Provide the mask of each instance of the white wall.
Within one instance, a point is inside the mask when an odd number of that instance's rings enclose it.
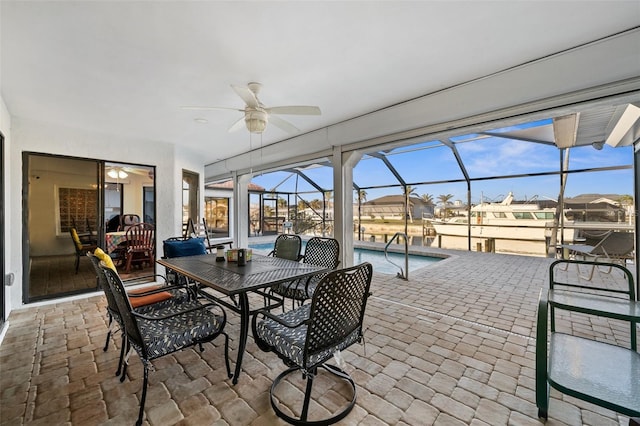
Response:
[[[143,186],[152,186],[152,181],[147,177],[138,175],[130,172],[129,175],[126,179],[116,181],[108,178],[106,181],[123,184],[123,214],[137,214],[144,222],[143,207]]]
[[[22,155],[23,151],[53,154],[118,162],[156,166],[156,208],[157,242],[181,232],[181,176],[183,167],[203,174],[203,166],[197,155],[184,151],[177,152],[174,145],[160,142],[126,139],[118,136],[92,133],[82,130],[53,126],[46,123],[12,117],[11,142],[6,144],[7,163],[14,166],[6,168],[8,206],[22,206]],[[16,273],[16,282],[7,295],[9,302],[8,311],[22,305],[22,285],[23,281],[22,264],[22,208],[7,208],[7,230],[5,248],[9,254],[7,270]],[[8,136],[4,129],[4,123],[9,121],[9,113],[3,115],[2,130],[8,140]]]
[[[12,170],[9,152],[10,152],[12,143],[11,138],[11,119],[7,108],[1,95],[0,96],[0,131],[4,136],[5,151],[4,164],[4,169],[6,178],[4,191],[5,195],[4,203],[5,219],[5,230],[4,228],[5,241],[2,242],[5,256],[5,273],[17,272],[12,265],[13,247],[6,243],[11,237],[10,231],[12,223],[12,218],[10,214],[12,203],[9,194],[10,183],[8,178]],[[7,317],[12,307],[12,293],[15,293],[16,286],[15,282],[12,287],[5,287],[5,315]],[[4,277],[1,277],[0,285],[4,284]]]

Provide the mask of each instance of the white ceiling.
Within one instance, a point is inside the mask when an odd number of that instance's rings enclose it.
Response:
[[[123,1],[49,2],[1,0],[0,5],[1,54],[0,89],[11,116],[35,120],[129,138],[168,142],[202,153],[205,164],[239,154],[249,148],[248,130],[228,134],[227,129],[243,115],[235,111],[192,111],[179,108],[184,105],[202,105],[243,108],[243,102],[229,86],[256,81],[263,84],[260,100],[268,106],[293,105],[318,105],[322,111],[322,116],[282,116],[305,133],[398,103],[482,77],[638,26],[640,21],[640,1],[377,1],[329,1],[315,2],[263,1],[251,2]],[[293,136],[269,125],[263,136],[263,144],[270,144]],[[206,118],[207,124],[196,123],[195,118]]]

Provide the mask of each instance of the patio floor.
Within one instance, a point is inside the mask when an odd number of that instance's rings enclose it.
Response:
[[[365,345],[355,345],[343,353],[347,366],[358,387],[356,407],[340,425],[540,425],[535,404],[535,323],[539,290],[547,285],[549,259],[532,257],[429,249],[452,257],[412,273],[409,281],[375,273],[366,316]],[[136,355],[131,357],[127,381],[121,384],[114,374],[119,353],[119,334],[106,353],[102,350],[107,332],[104,297],[94,294],[86,298],[15,310],[8,319],[9,327],[0,348],[0,419],[2,424],[56,425],[131,424],[135,421],[142,382],[142,367]],[[250,337],[239,383],[234,386],[226,376],[223,361],[223,338],[205,345],[205,351],[185,350],[153,362],[157,370],[151,373],[144,425],[276,425],[285,423],[276,418],[270,405],[268,391],[274,377],[286,368],[274,354],[261,352]],[[628,425],[627,417],[552,391],[547,425]],[[580,332],[605,340],[628,341],[628,328],[608,321],[581,321]],[[320,378],[316,383],[322,395],[315,398],[312,415],[333,409],[344,399],[340,388]],[[232,339],[238,335],[239,318],[230,312],[227,330]],[[299,400],[303,392],[294,384],[286,389],[288,399]],[[234,361],[236,342],[231,341],[231,357]]]

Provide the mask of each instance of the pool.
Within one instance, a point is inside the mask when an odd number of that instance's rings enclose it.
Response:
[[[359,248],[354,248],[354,264],[358,264],[364,262],[370,262],[373,266],[374,272],[394,275],[399,272],[398,268],[390,263],[385,259],[384,252]],[[443,259],[436,257],[413,255],[409,255],[409,272],[434,264]],[[273,243],[250,244],[249,247],[260,254],[267,255],[273,248]],[[396,264],[404,267],[404,255],[399,253],[389,253],[389,258]],[[303,252],[304,248],[306,241],[303,241]]]

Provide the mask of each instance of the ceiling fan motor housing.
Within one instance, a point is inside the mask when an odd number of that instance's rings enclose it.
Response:
[[[268,116],[267,112],[261,109],[253,108],[247,108],[245,111],[245,121],[247,129],[252,133],[261,133],[265,130],[268,120]]]

